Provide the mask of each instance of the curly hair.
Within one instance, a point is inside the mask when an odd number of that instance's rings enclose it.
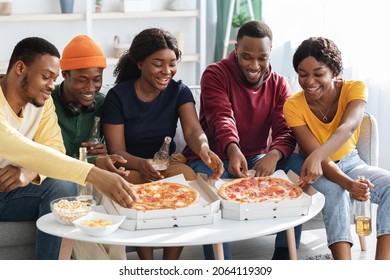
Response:
[[[119,61],[114,70],[114,75],[116,79],[115,83],[119,83],[127,80],[140,78],[141,73],[136,63],[144,61],[148,57],[159,50],[170,49],[175,53],[178,62],[181,58],[181,52],[178,48],[176,38],[169,32],[159,28],[150,28],[142,31],[135,36],[129,49],[120,57]]]
[[[18,42],[16,46],[15,46],[11,56],[7,70],[8,74],[10,70],[17,61],[21,61],[27,66],[34,62],[37,58],[46,54],[60,58],[60,54],[57,48],[53,44],[42,38],[38,37],[28,37]]]
[[[298,72],[298,66],[306,57],[311,56],[315,58],[316,60],[321,62],[328,66],[337,77],[343,72],[343,66],[342,62],[341,53],[336,45],[332,40],[322,37],[311,37],[303,41],[294,54],[293,59],[293,66],[295,71]]]

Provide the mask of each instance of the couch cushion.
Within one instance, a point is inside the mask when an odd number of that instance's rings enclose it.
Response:
[[[10,222],[6,221],[2,221],[0,224],[0,247],[20,245],[33,244],[35,243],[36,229],[36,222],[34,221]]]

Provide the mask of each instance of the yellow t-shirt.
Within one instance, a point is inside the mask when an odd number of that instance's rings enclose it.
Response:
[[[367,87],[360,81],[343,80],[343,84],[340,95],[337,111],[333,120],[329,123],[324,123],[313,114],[308,105],[303,91],[299,91],[289,98],[286,102],[283,110],[287,123],[291,127],[295,127],[307,125],[317,139],[322,144],[324,144],[336,129],[339,125],[341,119],[348,103],[353,100],[362,100],[367,101],[368,97]],[[355,149],[360,133],[360,127],[353,134],[338,151],[331,155],[331,159],[335,161],[343,158],[353,150]]]
[[[0,168],[11,164],[29,169],[39,173],[41,182],[46,176],[54,178],[71,181],[80,184],[85,184],[87,176],[93,165],[69,157],[64,154],[65,150],[62,140],[60,128],[57,122],[57,118],[52,98],[46,100],[44,106],[38,108],[31,104],[27,104],[23,109],[22,116],[18,116],[13,112],[6,99],[0,86],[0,137],[1,141],[0,150]]]

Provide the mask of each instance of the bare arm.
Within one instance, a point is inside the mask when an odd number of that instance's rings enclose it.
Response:
[[[127,162],[125,163],[117,163],[118,165],[123,167],[126,169],[139,171],[146,180],[159,180],[165,178],[158,171],[153,168],[151,159],[144,159],[130,154],[126,152],[126,148],[124,134],[124,125],[118,125],[104,124],[103,127],[108,152],[111,154],[116,154],[123,157]]]
[[[346,189],[353,192],[353,186],[356,185],[354,180],[350,178],[338,168],[330,158],[331,154],[337,151],[351,136],[356,129],[360,124],[363,116],[365,103],[365,101],[355,100],[350,102],[349,102],[338,127],[325,143],[321,145],[311,131],[307,126],[293,127],[293,132],[297,139],[300,146],[304,153],[308,156],[302,167],[301,175],[301,179],[307,183],[315,180],[323,174],[329,179],[335,182]]]
[[[195,107],[191,101],[180,106],[179,111],[180,119],[183,131],[184,138],[190,149],[200,157],[204,163],[210,167],[213,171],[212,179],[219,179],[223,172],[223,165],[221,160],[215,153],[210,150],[208,142],[207,137],[202,129],[197,117]]]

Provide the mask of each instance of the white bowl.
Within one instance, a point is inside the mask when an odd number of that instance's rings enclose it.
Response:
[[[79,229],[85,233],[92,236],[103,236],[108,235],[112,233],[117,230],[124,220],[126,216],[113,215],[105,214],[92,211],[84,216],[72,222]],[[87,222],[95,222],[99,219],[103,221],[111,221],[111,225],[107,225],[89,226],[84,223]]]

